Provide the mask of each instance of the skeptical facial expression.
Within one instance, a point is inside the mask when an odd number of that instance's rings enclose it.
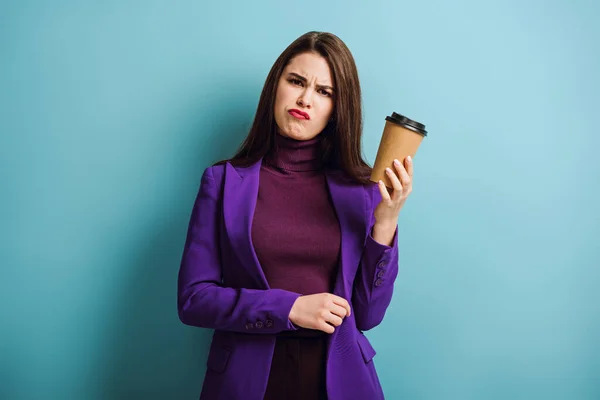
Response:
[[[297,140],[308,140],[314,138],[325,128],[331,117],[334,105],[334,92],[332,75],[326,59],[315,53],[310,52],[300,54],[292,58],[284,70],[279,80],[276,95],[274,110],[275,119],[279,134]]]

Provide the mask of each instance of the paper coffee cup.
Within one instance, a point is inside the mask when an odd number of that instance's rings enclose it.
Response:
[[[410,119],[400,114],[393,112],[391,116],[387,116],[384,128],[370,180],[376,183],[381,179],[388,188],[393,188],[392,182],[385,171],[386,167],[390,168],[398,175],[397,171],[393,164],[394,159],[398,159],[402,164],[407,156],[414,157],[420,144],[427,133],[425,129],[425,125]]]

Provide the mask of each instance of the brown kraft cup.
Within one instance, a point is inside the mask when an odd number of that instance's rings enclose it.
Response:
[[[402,164],[407,156],[414,157],[420,144],[427,133],[425,129],[425,125],[412,120],[400,114],[393,112],[391,116],[387,116],[385,125],[370,180],[376,183],[382,180],[386,186],[391,189],[393,188],[391,181],[385,171],[386,167],[390,168],[398,175],[397,171],[393,164],[394,159],[398,159]]]

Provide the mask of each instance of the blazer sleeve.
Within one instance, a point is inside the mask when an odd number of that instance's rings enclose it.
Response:
[[[374,210],[381,200],[381,196],[377,185],[373,185],[372,198],[372,206],[369,217],[369,228],[357,274],[354,283],[352,297],[352,305],[358,330],[364,331],[369,330],[380,324],[391,301],[393,293],[394,283],[399,271],[398,246],[398,224],[396,227],[391,246],[378,243],[372,236],[372,231],[374,224]]]
[[[212,167],[208,167],[203,174],[199,190],[192,211],[178,277],[178,297],[177,301],[179,318],[184,324],[199,327],[238,332],[271,334],[283,331],[299,329],[289,321],[289,313],[294,303],[301,294],[279,289],[271,289],[265,290],[223,287],[221,281],[221,264],[219,244],[219,193],[212,174]]]

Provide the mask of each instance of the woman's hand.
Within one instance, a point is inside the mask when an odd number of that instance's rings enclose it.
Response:
[[[399,213],[405,202],[412,190],[413,168],[412,158],[409,155],[404,161],[405,166],[401,164],[398,160],[394,160],[394,164],[397,174],[390,168],[386,168],[386,172],[392,184],[391,195],[390,191],[380,179],[379,183],[379,187],[382,198],[381,202],[377,206],[374,212],[374,216],[377,224],[384,226],[395,226],[399,217]]]
[[[292,307],[289,316],[290,321],[296,325],[304,328],[320,330],[330,334],[335,330],[334,326],[340,326],[344,317],[350,316],[351,312],[349,303],[343,298],[330,293],[318,293],[320,294],[307,295],[298,297]]]

